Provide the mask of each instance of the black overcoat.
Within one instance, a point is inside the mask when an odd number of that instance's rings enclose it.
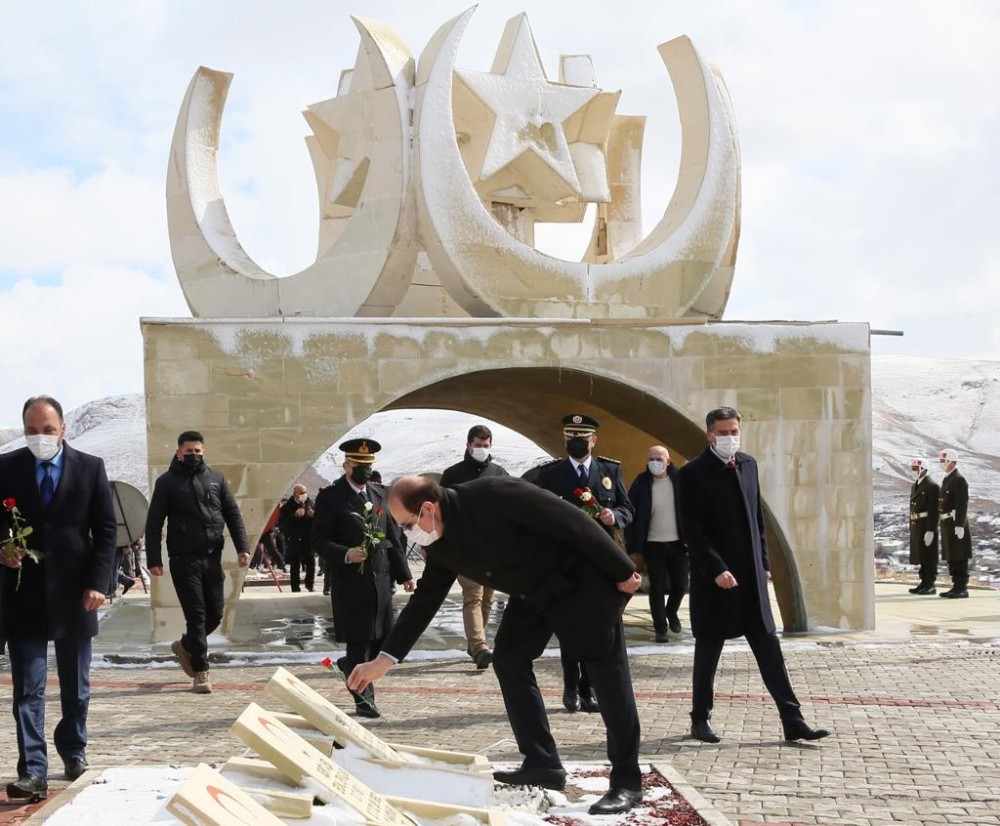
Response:
[[[909,519],[910,531],[910,551],[909,560],[912,565],[936,564],[938,560],[938,509],[939,487],[926,473],[911,486]],[[928,531],[934,534],[930,545],[925,545],[924,536]]]
[[[412,579],[406,560],[399,529],[385,508],[383,488],[368,483],[365,490],[374,509],[383,509],[377,521],[386,535],[363,563],[348,563],[344,560],[349,549],[362,545],[364,502],[343,476],[317,494],[311,535],[312,549],[326,559],[327,575],[332,578],[331,589],[335,637],[338,642],[366,642],[384,638],[393,625],[391,584],[393,580],[400,584]]]
[[[968,507],[969,499],[968,484],[964,477],[956,469],[943,477],[940,488],[939,501],[941,552],[942,559],[948,561],[958,561],[970,559],[972,555],[972,546],[968,520]],[[964,527],[964,535],[960,540],[955,533],[955,527]]]
[[[400,659],[408,652],[437,612],[458,574],[505,593],[543,614],[564,648],[578,653],[607,642],[629,597],[616,589],[616,584],[629,578],[636,567],[597,522],[573,505],[519,478],[490,476],[442,490],[443,536],[426,548],[427,562],[424,573],[382,649]]]
[[[29,547],[39,550],[44,555],[40,563],[24,560],[19,588],[17,571],[0,565],[0,624],[4,638],[62,639],[95,637],[98,632],[98,612],[83,610],[82,600],[85,590],[94,590],[105,595],[114,564],[117,526],[110,486],[102,459],[76,450],[64,441],[62,473],[52,501],[47,508],[42,503],[35,472],[35,457],[26,447],[0,456],[0,499],[14,498],[22,519],[34,530],[28,538]],[[9,536],[10,516],[1,510],[0,538]]]
[[[690,611],[692,632],[696,638],[731,638],[743,635],[748,617],[758,615],[768,633],[775,630],[767,588],[769,564],[764,533],[764,522],[756,461],[751,455],[739,452],[735,455],[735,467],[729,467],[709,448],[679,470],[678,496],[680,500],[681,532],[691,560]],[[714,583],[715,579],[728,569],[735,577],[739,586],[725,590]]]

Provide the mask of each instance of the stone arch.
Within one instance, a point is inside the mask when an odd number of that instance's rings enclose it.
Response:
[[[583,370],[554,367],[516,368],[486,368],[438,380],[400,396],[382,409],[453,409],[482,416],[516,430],[555,456],[562,455],[563,443],[558,423],[565,413],[580,410],[596,416],[601,423],[598,452],[621,460],[627,485],[643,467],[642,458],[650,444],[664,443],[680,465],[704,449],[704,430],[667,402],[622,382]],[[790,632],[807,630],[805,603],[794,554],[770,509],[765,505],[768,548],[783,627]]]

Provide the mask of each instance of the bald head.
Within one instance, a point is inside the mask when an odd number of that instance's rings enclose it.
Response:
[[[306,495],[307,493],[307,487],[303,484],[295,484],[293,488],[293,496]]]
[[[444,527],[441,517],[440,502],[442,498],[442,487],[432,479],[414,475],[404,475],[396,479],[388,488],[387,505],[393,519],[406,531],[415,526],[425,530],[438,529],[443,535]]]

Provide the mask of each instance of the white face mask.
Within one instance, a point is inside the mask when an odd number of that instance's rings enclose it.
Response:
[[[740,447],[740,436],[719,435],[715,437],[715,448],[718,453],[727,459],[732,459]]]
[[[923,473],[923,469],[918,467],[916,468],[911,468],[911,473],[916,480],[920,479]]]
[[[471,457],[476,461],[482,463],[486,462],[490,455],[490,449],[483,447],[472,447],[469,452]]]
[[[307,494],[300,494],[295,496],[295,500],[300,503],[305,503],[307,500]]]
[[[38,460],[45,461],[52,459],[58,453],[60,445],[59,437],[55,435],[43,434],[34,434],[25,436],[27,447]]]
[[[660,476],[666,472],[666,464],[661,460],[648,460],[647,467],[650,473],[655,476]]]
[[[420,546],[425,547],[437,541],[440,537],[439,533],[434,526],[433,510],[431,514],[432,524],[432,530],[428,532],[420,528],[417,521],[412,527],[403,530],[409,542]],[[418,522],[420,517],[418,514]]]

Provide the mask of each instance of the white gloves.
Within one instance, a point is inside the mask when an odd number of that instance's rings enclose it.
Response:
[[[955,528],[955,535],[957,539],[962,540],[965,534],[965,529],[961,526]]]
[[[931,531],[926,531],[923,538],[925,546],[929,547],[933,543],[934,533]]]

